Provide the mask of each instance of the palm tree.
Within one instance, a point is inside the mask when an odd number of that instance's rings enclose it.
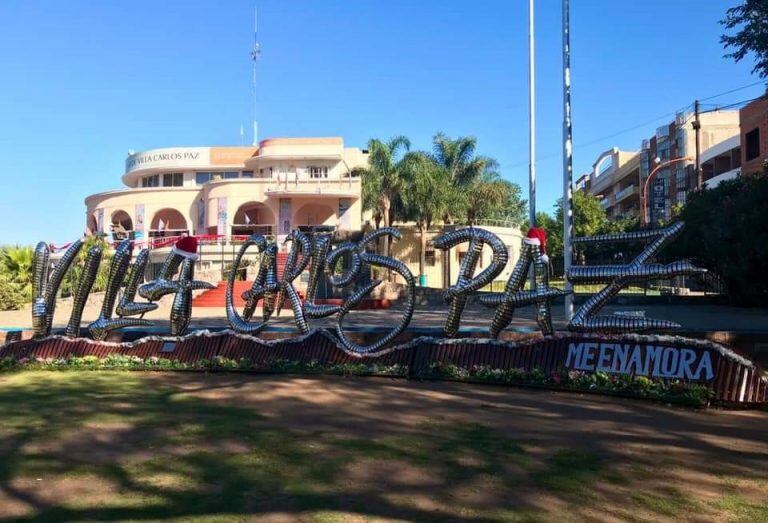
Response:
[[[457,197],[452,201],[443,218],[446,223],[452,223],[453,217],[459,214],[467,214],[471,212],[471,206],[466,197],[468,189],[483,179],[491,180],[499,178],[498,169],[498,162],[492,158],[476,154],[477,139],[473,137],[459,137],[455,139],[450,138],[442,132],[438,132],[433,138],[433,146],[432,159],[437,165],[446,170],[448,178],[453,186],[459,190],[455,192]],[[467,216],[469,222],[471,223],[469,216]]]
[[[352,174],[361,176],[362,180],[363,204],[364,209],[374,211],[374,218],[378,214],[385,227],[389,226],[395,217],[392,212],[393,202],[399,197],[403,182],[403,174],[406,164],[409,160],[408,153],[411,144],[409,139],[404,136],[395,136],[384,142],[377,139],[371,139],[368,143],[368,167],[356,169]],[[383,236],[384,254],[389,255],[389,237]]]
[[[451,182],[448,170],[438,165],[425,153],[414,153],[411,159],[407,164],[404,179],[403,201],[407,218],[415,221],[419,230],[420,240],[419,272],[422,277],[425,273],[427,233],[433,223],[441,218],[446,212],[451,201],[454,197],[455,188]]]
[[[19,246],[5,246],[0,251],[0,272],[4,272],[14,282],[20,286],[25,296],[31,296],[32,269],[34,258],[34,251],[32,247],[26,246],[23,247]]]

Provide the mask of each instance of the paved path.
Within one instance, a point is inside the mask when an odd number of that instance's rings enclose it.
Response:
[[[713,305],[609,305],[604,310],[605,315],[618,311],[644,311],[647,317],[667,319],[680,323],[686,331],[768,332],[768,309],[743,308]],[[346,325],[389,327],[399,316],[399,307],[388,310],[364,311],[352,312],[347,318]],[[447,313],[447,306],[423,306],[416,309],[410,326],[421,328],[439,327],[444,323]],[[199,308],[193,309],[192,328],[225,327],[227,323],[224,308]],[[493,310],[477,306],[466,308],[462,318],[462,328],[487,328],[493,316]],[[28,308],[21,311],[0,311],[0,327],[13,328],[31,328],[31,316]],[[520,329],[536,329],[535,310],[530,306],[517,311],[510,327]],[[168,307],[163,307],[145,316],[161,327],[167,325]],[[566,325],[562,305],[552,307],[555,330],[564,330]],[[291,310],[282,310],[281,316],[273,321],[274,326],[289,328],[293,326]],[[56,312],[55,327],[65,327],[70,312],[66,307],[59,307]],[[93,304],[84,309],[83,324],[93,321],[98,315],[100,304]],[[312,325],[330,326],[335,324],[335,319],[313,320]]]

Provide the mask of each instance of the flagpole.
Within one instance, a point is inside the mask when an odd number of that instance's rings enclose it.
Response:
[[[535,161],[535,53],[534,44],[535,40],[534,29],[534,0],[529,0],[529,104],[529,222],[531,227],[536,227],[536,184]]]
[[[572,131],[571,108],[570,31],[570,0],[562,0],[563,89],[563,105],[564,109],[563,126],[563,199],[562,204],[563,208],[564,226],[563,234],[565,285],[565,291],[572,291],[572,286],[568,280],[567,275],[572,263],[572,245],[573,226],[572,203]],[[568,292],[565,297],[565,318],[569,323],[573,316],[573,292]]]

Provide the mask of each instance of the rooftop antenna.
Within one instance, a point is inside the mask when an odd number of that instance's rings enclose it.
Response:
[[[256,117],[257,115],[257,73],[256,64],[261,56],[261,45],[258,40],[257,34],[258,24],[258,12],[256,6],[254,9],[254,40],[252,49],[250,54],[252,61],[252,73],[253,95],[253,146],[258,146],[258,126]]]

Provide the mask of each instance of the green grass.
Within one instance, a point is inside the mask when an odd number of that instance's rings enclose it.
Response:
[[[729,521],[748,522],[764,522],[768,521],[768,506],[765,504],[760,504],[746,500],[742,495],[735,494],[728,494],[713,503],[713,507],[730,515]]]
[[[258,380],[257,376],[201,377],[198,384],[187,377],[113,371],[24,371],[0,376],[0,520],[70,521],[77,520],[119,520],[238,521],[273,514],[310,521],[346,521],[351,518],[420,521],[549,521],[558,515],[543,509],[536,500],[553,498],[577,510],[604,511],[604,491],[617,492],[626,502],[612,510],[616,518],[629,518],[635,509],[666,517],[680,517],[693,510],[726,514],[728,518],[745,521],[766,518],[766,506],[731,494],[716,503],[702,504],[679,488],[646,488],[645,465],[636,464],[619,470],[609,459],[579,442],[533,452],[528,441],[519,441],[483,424],[434,417],[412,424],[407,431],[389,431],[378,425],[368,434],[344,430],[344,420],[286,426],[260,412],[258,397],[242,401],[222,401],[205,396],[224,381],[237,394],[237,380]],[[573,521],[582,518],[576,510],[568,514]]]

